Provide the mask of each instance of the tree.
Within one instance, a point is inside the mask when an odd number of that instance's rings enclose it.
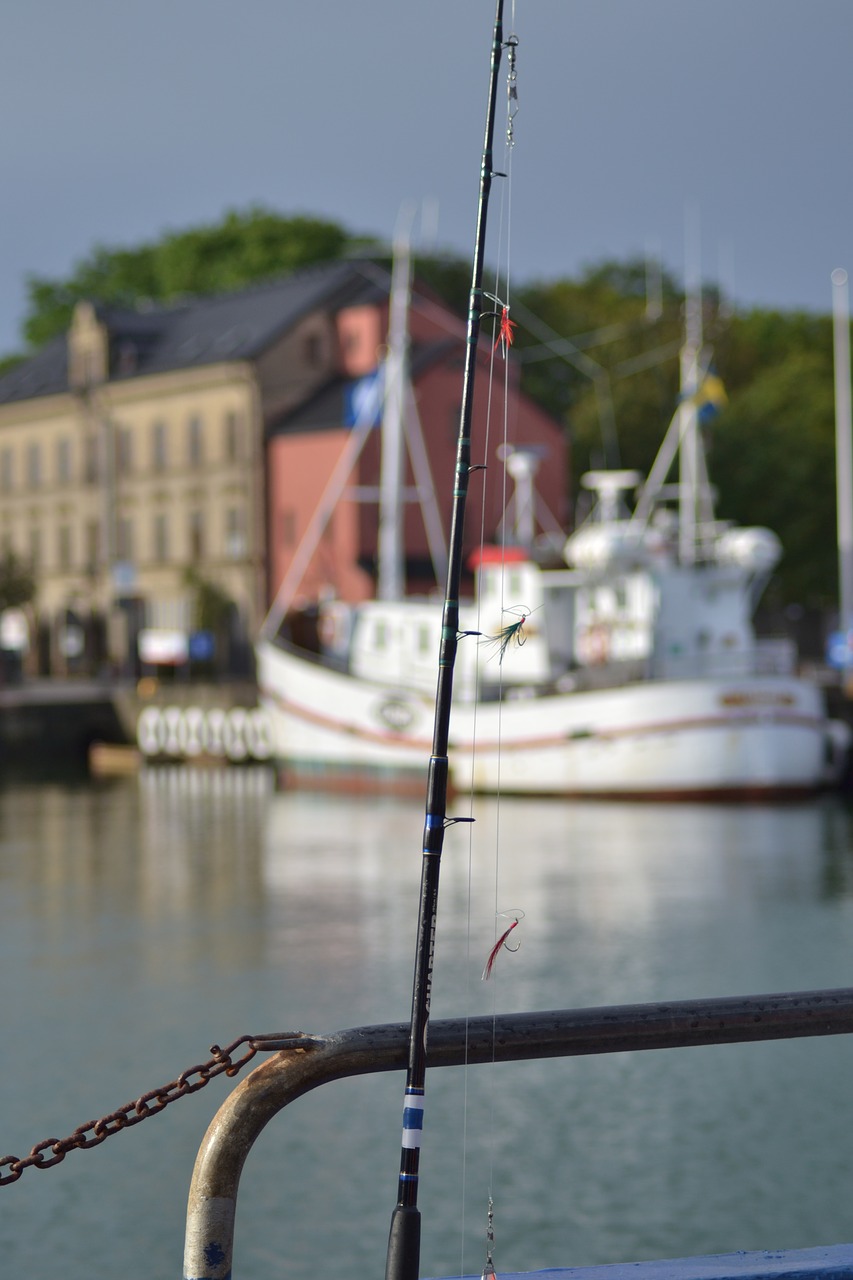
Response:
[[[132,306],[144,299],[165,302],[186,295],[207,295],[234,289],[315,263],[335,259],[371,242],[354,238],[335,222],[303,216],[285,217],[259,206],[244,212],[230,211],[221,222],[164,235],[160,240],[129,249],[98,246],[75,265],[68,279],[52,279],[31,275],[27,279],[28,307],[23,325],[24,337],[36,347],[67,330],[75,303],[85,298],[121,306]]]
[[[34,576],[29,566],[11,550],[7,550],[0,559],[0,612],[10,608],[19,608],[30,603],[35,596],[36,586]]]
[[[763,369],[754,370],[750,382],[730,395],[730,402],[711,434],[710,470],[719,490],[718,515],[744,523],[766,525],[779,535],[785,552],[774,582],[773,597],[779,602],[826,609],[836,600],[837,580],[833,380],[831,339],[820,346],[795,350]]]
[[[587,469],[616,464],[646,471],[651,464],[676,400],[678,379],[677,355],[683,324],[681,297],[674,281],[665,273],[661,276],[661,313],[646,305],[646,267],[643,262],[607,263],[588,268],[580,279],[535,284],[519,291],[522,306],[514,311],[519,322],[516,347],[522,363],[524,389],[565,423],[572,443],[572,489],[577,495],[579,478]]]

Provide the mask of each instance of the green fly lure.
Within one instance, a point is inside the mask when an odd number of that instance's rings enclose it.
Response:
[[[524,607],[510,609],[504,611],[517,615],[516,620],[503,627],[496,636],[489,638],[496,648],[498,654],[499,664],[502,664],[506,651],[513,642],[519,647],[523,646],[527,638],[524,627],[532,611]]]

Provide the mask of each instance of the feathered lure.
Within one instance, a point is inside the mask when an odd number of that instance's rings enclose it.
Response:
[[[509,347],[512,345],[514,338],[515,323],[509,318],[509,306],[502,306],[501,310],[499,331],[494,346],[493,350],[497,350],[499,345],[505,358]]]
[[[532,611],[524,607],[519,609],[512,609],[504,611],[519,615],[514,621],[501,628],[497,635],[489,637],[490,642],[496,646],[500,665],[509,646],[514,643],[519,647],[523,646],[527,638],[524,627]]]
[[[524,912],[519,910],[512,913],[513,919],[509,926],[500,936],[489,953],[482,975],[482,981],[486,980],[491,976],[494,965],[501,950],[505,949],[513,954],[520,949],[520,943],[513,947],[508,945],[508,939],[513,931],[524,917]],[[506,917],[510,912],[499,913]]]

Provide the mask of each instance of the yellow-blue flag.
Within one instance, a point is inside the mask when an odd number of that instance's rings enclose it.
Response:
[[[712,370],[708,370],[704,377],[695,397],[699,422],[705,424],[717,416],[728,403],[727,397],[723,383],[719,376]]]

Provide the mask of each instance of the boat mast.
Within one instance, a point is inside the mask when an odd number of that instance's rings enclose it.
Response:
[[[679,466],[679,557],[682,565],[692,565],[696,560],[700,478],[699,474],[698,397],[700,378],[700,356],[703,338],[702,316],[701,276],[698,264],[698,251],[696,230],[688,225],[687,276],[685,294],[685,339],[680,353]]]
[[[459,635],[459,599],[463,558],[463,530],[470,471],[473,395],[483,298],[482,285],[488,204],[493,174],[493,140],[498,80],[503,44],[503,0],[496,0],[487,114],[481,172],[467,329],[462,398],[458,436],[446,587],[443,612],[432,753],[428,771],[419,912],[417,934],[398,1197],[391,1224],[386,1265],[386,1280],[418,1280],[420,1253],[420,1214],[417,1208],[420,1142],[423,1120],[426,1065],[426,1048],[432,980],[440,862],[447,820],[448,744],[454,668]]]
[[[841,267],[832,271],[836,437],[837,529],[839,572],[839,629],[846,638],[853,624],[853,448],[851,441],[850,335],[848,275]],[[850,666],[848,645],[846,666]]]
[[[411,293],[410,210],[401,212],[394,240],[389,309],[388,351],[384,369],[384,383],[378,548],[378,599],[385,601],[400,600],[404,594],[404,578],[402,544],[403,435],[404,393],[406,384],[408,353],[408,315]]]

